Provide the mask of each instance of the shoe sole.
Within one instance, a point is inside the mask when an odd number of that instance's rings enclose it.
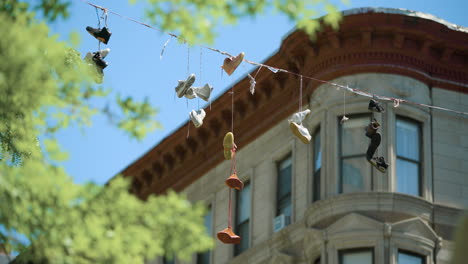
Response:
[[[223,142],[224,152],[224,156],[226,160],[231,160],[232,158],[232,151],[234,144],[234,136],[232,132],[228,132],[225,136]]]
[[[308,144],[310,141],[300,133],[299,128],[297,124],[293,122],[290,123],[290,128],[293,134],[298,138],[305,144]]]

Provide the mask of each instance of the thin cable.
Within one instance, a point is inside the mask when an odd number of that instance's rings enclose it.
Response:
[[[232,86],[231,99],[231,105],[232,109],[231,114],[231,132],[234,133],[234,128],[233,124],[234,118],[234,86]]]
[[[303,75],[289,71],[284,69],[278,68],[264,64],[244,59],[244,61],[250,64],[268,68],[272,71],[277,72],[284,72],[318,82],[332,85],[339,88],[347,90],[361,96],[372,97],[372,94],[355,88],[346,87],[335,83]],[[382,100],[391,101],[400,103],[404,103],[426,107],[443,111],[446,111],[468,116],[468,112],[459,111],[441,107],[425,104],[418,103],[402,99],[384,96],[377,95],[376,97]],[[106,8],[88,2],[84,0],[79,0],[89,5],[99,9],[104,10],[109,13],[116,15],[133,22],[144,26],[179,39],[185,42],[188,42],[183,39],[177,35],[169,32],[166,32],[160,29],[139,21],[112,11]],[[230,53],[214,48],[202,45],[199,46],[221,54],[230,57],[234,57]]]
[[[302,112],[302,96],[303,82],[303,78],[301,75],[300,80],[300,85],[299,100],[299,112]]]
[[[227,188],[229,189],[229,193],[228,208],[228,228],[231,228],[232,227],[231,223],[232,219],[231,221],[232,215],[232,207],[231,205],[232,201],[231,194],[232,196],[231,188]]]
[[[190,73],[190,47],[188,43],[187,44],[187,75],[191,74]]]

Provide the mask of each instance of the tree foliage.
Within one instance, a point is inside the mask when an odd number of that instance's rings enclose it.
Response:
[[[305,31],[313,38],[320,27],[320,23],[316,20],[312,19],[325,12],[328,14],[324,19],[325,23],[337,28],[341,15],[333,4],[328,0],[296,1],[298,0],[231,0],[227,1],[211,0],[129,0],[133,3],[138,2],[143,2],[147,4],[146,12],[146,16],[151,22],[164,30],[174,32],[180,34],[181,38],[191,43],[198,43],[203,42],[212,44],[216,36],[216,30],[222,25],[236,24],[239,19],[247,17],[255,17],[267,12],[275,11],[287,16],[291,20],[296,23],[297,27]],[[342,0],[343,3],[348,1]]]
[[[155,120],[156,110],[145,99],[141,102],[133,100],[131,96],[118,96],[114,104],[121,110],[120,116],[110,112],[108,107],[101,109],[92,105],[97,101],[108,99],[110,90],[95,83],[99,75],[94,66],[83,61],[82,57],[71,44],[59,41],[57,36],[50,33],[47,23],[68,16],[69,0],[41,0],[35,1],[3,0],[0,4],[0,135],[0,250],[21,255],[15,263],[32,260],[37,263],[142,263],[146,260],[165,255],[187,259],[195,252],[202,252],[213,246],[213,240],[206,235],[203,225],[204,207],[200,204],[189,204],[182,195],[173,193],[163,196],[151,196],[143,202],[128,192],[128,181],[122,177],[115,177],[106,187],[93,184],[76,184],[55,162],[67,159],[67,153],[62,152],[55,138],[56,132],[73,124],[81,126],[90,125],[93,115],[100,113],[111,117],[116,127],[126,132],[133,138],[142,139],[148,132],[160,127]],[[267,11],[275,10],[286,15],[300,27],[312,35],[320,24],[309,18],[318,14],[314,6],[323,8],[332,13],[323,20],[336,28],[340,16],[326,0],[315,0],[309,5],[306,1],[284,0],[233,0],[229,1],[207,0],[146,0],[146,16],[162,30],[180,33],[183,39],[193,43],[211,43],[216,35],[216,25],[231,24],[244,17],[253,17]]]

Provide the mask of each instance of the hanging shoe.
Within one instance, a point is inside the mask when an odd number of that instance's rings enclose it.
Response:
[[[212,85],[206,84],[202,87],[191,87],[187,89],[184,95],[186,98],[191,99],[198,97],[206,101],[208,101],[210,96],[213,89]]]
[[[103,27],[102,29],[98,29],[88,26],[86,28],[87,32],[93,36],[97,39],[105,44],[107,44],[112,34],[107,28],[108,27]]]
[[[244,186],[244,183],[238,178],[236,173],[234,173],[229,177],[228,178],[225,182],[228,187],[239,190],[242,190]]]
[[[225,59],[223,65],[224,66],[221,66],[228,75],[230,75],[233,73],[243,60],[245,55],[244,52],[241,52],[240,54],[235,57],[230,57]]]
[[[196,128],[200,127],[203,123],[203,119],[205,118],[206,114],[204,110],[202,109],[201,109],[197,111],[193,110],[189,113],[190,118],[192,122]]]
[[[234,154],[234,152],[237,147],[234,142],[234,136],[232,132],[227,132],[223,140],[224,154],[225,159],[227,160],[231,160]]]
[[[97,52],[93,55],[92,59],[97,66],[101,69],[102,69],[102,70],[108,66],[108,63],[103,60],[103,58],[99,52]]]
[[[370,138],[371,138],[373,134],[375,134],[380,127],[380,124],[376,121],[378,120],[374,119],[373,120],[365,129],[366,133],[365,135]]]
[[[228,226],[228,227],[217,233],[217,237],[222,243],[227,244],[239,244],[241,240],[240,236],[239,236],[235,234],[230,226]]]
[[[379,103],[379,102],[372,99],[369,101],[368,110],[370,110],[374,112],[384,112],[384,109],[381,103]]]
[[[180,80],[179,79],[178,84],[175,89],[176,92],[178,97],[180,98],[185,95],[186,92],[191,86],[195,81],[195,74],[191,74],[185,81]]]
[[[370,160],[367,161],[378,170],[383,173],[385,173],[387,168],[388,168],[388,164],[385,162],[384,157],[375,157],[377,158],[373,158]]]
[[[295,113],[287,120],[290,122],[294,122],[298,124],[301,124],[304,120],[310,113],[311,111],[308,109],[305,110],[300,112]]]
[[[290,128],[293,134],[301,140],[304,144],[308,144],[310,141],[311,140],[311,136],[307,128],[305,128],[302,124],[298,124],[294,122],[290,122]]]

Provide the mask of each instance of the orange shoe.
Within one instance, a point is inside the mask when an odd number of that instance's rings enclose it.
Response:
[[[217,237],[222,243],[227,244],[239,244],[241,240],[240,236],[237,235],[233,232],[231,227],[228,227],[217,233]]]
[[[241,52],[240,54],[235,57],[230,57],[225,59],[223,65],[224,66],[221,66],[228,75],[230,75],[233,73],[243,60],[245,55],[244,52]]]
[[[242,190],[244,186],[243,182],[237,177],[236,173],[233,173],[225,182],[228,187],[239,190]]]

